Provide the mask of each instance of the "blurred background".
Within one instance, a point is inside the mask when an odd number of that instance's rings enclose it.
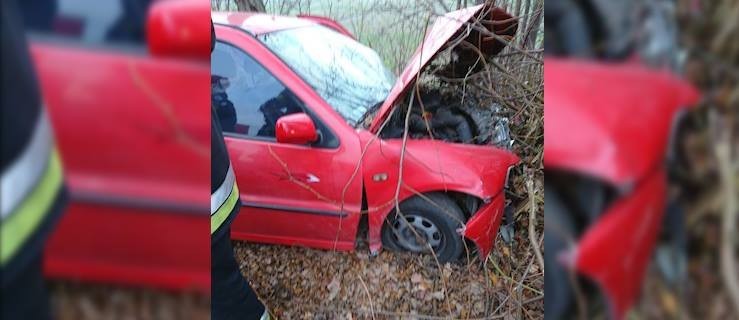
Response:
[[[209,317],[210,260],[208,203],[210,151],[209,96],[209,9],[205,1],[93,0],[35,0],[17,2],[17,12],[10,12],[24,27],[40,97],[50,118],[69,196],[67,208],[51,233],[44,252],[43,268],[50,285],[52,310],[57,319],[205,319]],[[3,117],[14,117],[12,111]]]
[[[618,267],[597,269],[594,265],[621,261],[601,257],[588,261],[570,261],[590,273],[589,277],[579,274],[572,279],[549,265],[569,259],[561,256],[555,257],[553,251],[566,252],[562,248],[582,247],[586,240],[590,247],[599,247],[595,236],[606,238],[612,233],[623,233],[619,246],[624,246],[635,229],[624,228],[594,233],[598,222],[619,220],[614,213],[626,203],[639,194],[639,177],[629,188],[619,189],[605,170],[585,172],[582,165],[565,164],[555,158],[568,142],[561,139],[566,134],[549,113],[563,112],[561,106],[549,102],[578,101],[558,92],[581,84],[614,100],[594,103],[593,109],[619,107],[633,111],[620,114],[601,109],[592,119],[616,124],[611,132],[639,138],[622,144],[614,143],[614,158],[625,157],[630,167],[639,158],[629,153],[635,150],[646,154],[652,137],[667,134],[656,120],[634,130],[641,118],[658,119],[648,111],[691,90],[682,85],[663,87],[656,84],[668,79],[682,79],[700,91],[701,96],[680,119],[672,122],[670,139],[662,142],[668,184],[664,193],[665,217],[658,230],[656,246],[646,249],[647,263],[644,278],[637,276],[635,300],[624,316],[631,319],[733,319],[739,317],[738,253],[737,220],[739,192],[739,44],[739,2],[733,0],[717,1],[685,0],[587,1],[547,0],[545,8],[546,53],[551,59],[546,64],[545,79],[555,79],[565,84],[547,82],[545,128],[545,152],[546,184],[546,230],[570,228],[570,244],[546,243],[547,251],[554,257],[547,262],[547,281],[563,274],[560,284],[572,284],[570,307],[563,318],[605,316],[614,310],[598,281],[608,277],[594,271],[607,272]],[[586,155],[594,155],[597,148],[571,147]],[[559,212],[574,212],[579,201],[583,213],[560,216]],[[569,76],[557,74],[573,65],[579,65]],[[633,85],[624,85],[617,79],[631,79]],[[552,309],[562,306],[563,301],[552,301]],[[643,92],[639,98],[630,100],[632,92]],[[672,113],[664,109],[663,117],[672,117]],[[547,301],[547,317],[553,314]],[[633,211],[649,214],[643,208]],[[652,88],[641,91],[638,86]],[[630,110],[628,104],[639,106]],[[551,294],[547,283],[547,298]]]
[[[702,91],[703,97],[696,110],[689,115],[683,137],[679,143],[685,157],[676,172],[676,191],[685,209],[685,223],[688,252],[687,278],[684,298],[670,296],[653,275],[649,277],[645,296],[652,301],[646,299],[638,308],[641,314],[657,317],[678,317],[684,315],[697,318],[722,319],[739,317],[739,237],[737,232],[739,208],[739,123],[739,43],[739,1],[691,1],[683,0],[676,3],[676,20],[680,31],[678,35],[679,42],[685,49],[684,76]]]

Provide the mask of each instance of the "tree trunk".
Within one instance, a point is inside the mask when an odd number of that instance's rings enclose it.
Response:
[[[238,11],[264,12],[265,12],[265,6],[263,2],[263,0],[235,0],[235,1]]]
[[[536,40],[539,33],[539,29],[541,24],[541,20],[543,15],[543,1],[538,1],[530,11],[529,23],[527,28],[523,45],[525,49],[533,49],[535,46]]]

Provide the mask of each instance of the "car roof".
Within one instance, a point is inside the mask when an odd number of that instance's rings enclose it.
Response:
[[[245,12],[211,12],[212,21],[216,24],[227,25],[240,28],[253,35],[260,35],[283,30],[308,26],[318,25],[317,23],[307,19],[296,17],[281,16],[257,13]]]

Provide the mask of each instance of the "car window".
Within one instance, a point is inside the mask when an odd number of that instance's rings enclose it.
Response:
[[[292,113],[303,112],[304,107],[301,101],[288,89],[259,63],[243,51],[231,45],[218,41],[211,57],[211,83],[212,103],[216,110],[222,129],[224,133],[231,133],[254,138],[275,139],[275,126],[278,118]]]
[[[28,0],[26,1],[18,1],[26,29],[34,33],[59,38],[81,44],[95,45],[106,44],[145,46],[145,29],[147,10],[153,0]]]
[[[384,101],[395,81],[395,77],[384,65],[380,57],[375,51],[348,37],[323,26],[316,25],[307,27],[293,28],[260,35],[258,39],[269,48],[308,84],[335,110],[352,126],[356,126],[368,111]]]

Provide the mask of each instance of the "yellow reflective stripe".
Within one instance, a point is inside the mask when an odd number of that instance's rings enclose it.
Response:
[[[44,108],[42,109],[30,139],[22,151],[13,162],[5,168],[0,177],[0,219],[5,219],[10,216],[33,190],[42,178],[48,165],[53,146],[52,129]]]
[[[238,185],[234,181],[231,192],[226,200],[217,210],[211,217],[211,233],[212,235],[225,220],[226,220],[236,204],[239,197]]]
[[[46,170],[42,178],[34,188],[32,192],[21,202],[17,208],[2,224],[0,228],[0,265],[4,265],[20,248],[39,226],[53,205],[62,184],[62,171],[60,159],[57,151],[53,150],[50,156]]]
[[[210,214],[213,215],[223,204],[229,196],[232,190],[233,184],[234,186],[235,177],[231,163],[230,163],[225,177],[220,186],[211,194],[210,201]]]

